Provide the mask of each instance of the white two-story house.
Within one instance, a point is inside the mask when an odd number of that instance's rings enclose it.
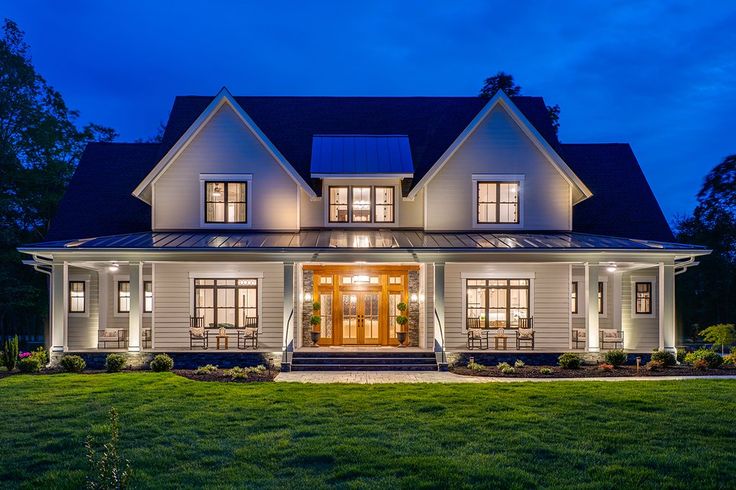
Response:
[[[50,347],[53,352],[156,352],[231,355],[255,351],[282,360],[285,368],[317,338],[320,353],[366,349],[398,351],[400,342],[412,352],[435,353],[442,363],[449,352],[522,352],[545,355],[577,350],[593,353],[614,347],[643,353],[676,347],[674,278],[708,250],[676,242],[628,144],[563,144],[558,141],[541,98],[496,95],[490,100],[468,97],[234,97],[225,89],[213,97],[176,97],[161,143],[92,143],[86,149],[45,242],[22,246],[31,264],[51,277]]]

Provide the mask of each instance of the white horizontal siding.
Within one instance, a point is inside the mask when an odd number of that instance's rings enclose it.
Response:
[[[68,272],[70,281],[79,280],[89,281],[86,284],[85,298],[87,311],[85,315],[69,314],[67,328],[67,346],[70,350],[95,348],[97,345],[97,333],[99,322],[99,286],[97,273],[88,269],[84,269],[70,266]]]
[[[280,350],[282,345],[284,296],[283,285],[283,264],[279,262],[269,263],[223,263],[199,264],[179,263],[175,264],[161,263],[156,264],[154,280],[154,345],[156,350],[189,349],[189,320],[193,310],[193,297],[190,273],[204,274],[213,278],[221,277],[225,274],[236,274],[242,278],[259,277],[260,323],[259,348]],[[235,342],[234,335],[230,342]]]
[[[462,320],[464,315],[463,304],[462,273],[477,274],[480,278],[484,274],[534,274],[532,295],[535,336],[535,351],[563,351],[569,349],[570,330],[569,323],[569,299],[568,294],[569,266],[565,264],[524,264],[478,263],[471,264],[447,263],[445,271],[445,331],[449,350],[465,350],[467,346],[467,335],[462,329]],[[514,338],[509,337],[509,349],[515,349]]]
[[[570,186],[557,170],[525,134],[502,107],[496,107],[460,147],[427,185],[426,230],[464,230],[473,229],[474,212],[472,174],[523,174],[525,178],[522,187],[522,211],[523,229],[538,230],[569,230],[571,209]]]
[[[622,281],[622,330],[624,331],[625,349],[634,350],[640,352],[647,352],[659,347],[659,327],[656,308],[657,289],[656,272],[642,271],[635,271],[637,272],[623,274]],[[653,286],[652,291],[653,301],[652,306],[655,313],[654,317],[646,317],[632,318],[632,310],[634,306],[632,303],[632,286],[631,281],[632,275],[638,278],[640,277],[652,280]]]

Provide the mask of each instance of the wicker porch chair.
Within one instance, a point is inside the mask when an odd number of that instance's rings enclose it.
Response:
[[[624,332],[616,329],[600,329],[600,347],[603,349],[607,348],[606,345],[607,344],[613,347],[610,348],[623,348],[624,342]]]
[[[535,333],[533,327],[533,317],[528,318],[518,318],[518,327],[516,330],[516,349],[520,350],[528,348],[534,351],[535,345]]]
[[[208,349],[208,332],[204,326],[204,317],[190,317],[190,326],[189,330],[190,342],[190,351],[196,346],[202,347],[204,350]]]
[[[249,342],[253,349],[257,349],[258,345],[258,317],[245,317],[243,327],[237,329],[237,347],[240,349],[246,349]]]
[[[475,349],[473,348],[485,349],[489,349],[489,343],[488,330],[480,328],[480,318],[466,318],[467,334],[467,343],[468,349]]]

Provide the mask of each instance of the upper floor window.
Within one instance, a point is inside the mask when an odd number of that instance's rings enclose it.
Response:
[[[69,312],[74,313],[86,313],[86,281],[69,281]]]
[[[205,184],[205,223],[247,223],[247,182],[217,182],[207,181]]]
[[[329,197],[328,222],[333,223],[395,223],[395,190],[393,186],[330,186],[328,190]]]
[[[477,181],[477,222],[480,224],[519,224],[519,198],[520,182],[516,181]]]

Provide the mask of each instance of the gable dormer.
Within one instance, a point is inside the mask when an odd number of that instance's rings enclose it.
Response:
[[[278,150],[239,105],[227,90],[223,89],[134,191],[134,195],[152,205],[152,227],[153,231],[170,230],[210,229],[237,230],[249,229],[270,230],[295,230],[299,228],[298,212],[300,192],[314,193],[304,180],[283,157]]]
[[[572,230],[572,209],[575,204],[591,196],[591,192],[504,93],[498,92],[423,177],[409,194],[410,198],[421,190],[425,191],[425,229],[429,231],[478,230]]]

